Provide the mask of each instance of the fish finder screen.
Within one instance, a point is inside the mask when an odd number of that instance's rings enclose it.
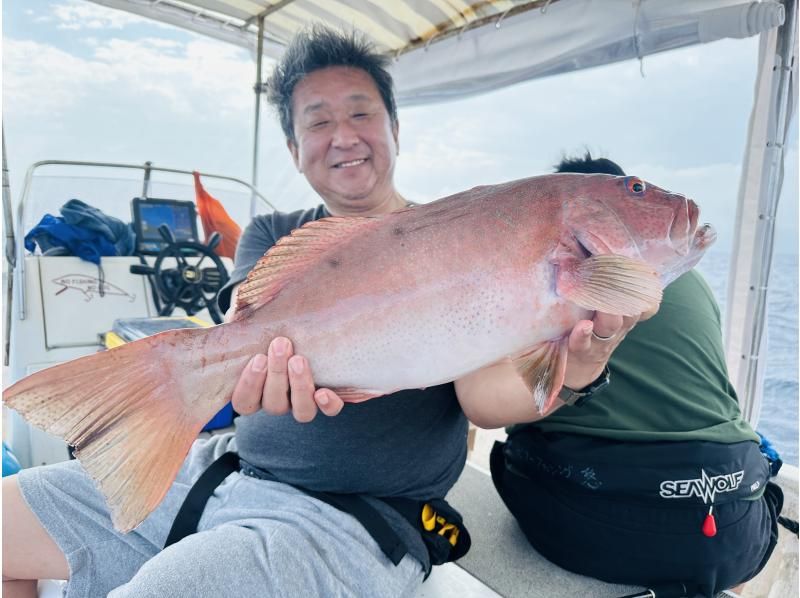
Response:
[[[195,205],[190,201],[186,201],[136,198],[133,202],[133,222],[137,237],[137,250],[143,254],[159,253],[167,244],[158,230],[161,225],[166,224],[172,232],[177,241],[198,241]]]

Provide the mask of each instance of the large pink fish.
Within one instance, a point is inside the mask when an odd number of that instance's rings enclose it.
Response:
[[[629,176],[559,174],[531,178],[494,186],[479,187],[429,204],[374,218],[331,218],[311,223],[284,238],[261,259],[240,288],[235,321],[208,329],[171,331],[65,363],[27,377],[6,390],[4,401],[32,423],[78,447],[76,453],[107,499],[116,528],[127,531],[139,524],[162,500],[199,430],[230,398],[238,377],[253,354],[265,351],[271,339],[280,334],[292,338],[296,351],[309,359],[317,384],[334,389],[347,401],[356,402],[408,388],[422,388],[452,380],[511,355],[542,413],[551,407],[563,380],[568,333],[579,319],[590,317],[593,310],[626,315],[637,314],[659,304],[663,286],[693,266],[715,238],[710,226],[697,227],[699,210],[692,201]]]

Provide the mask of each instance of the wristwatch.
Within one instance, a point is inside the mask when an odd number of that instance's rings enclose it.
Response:
[[[572,390],[563,385],[557,396],[568,405],[580,407],[596,394],[606,388],[610,383],[610,371],[607,365],[606,365],[598,378],[587,386],[579,390]]]

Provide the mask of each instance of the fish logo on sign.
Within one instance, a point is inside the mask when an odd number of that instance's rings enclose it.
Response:
[[[68,274],[52,280],[53,283],[62,287],[54,294],[58,296],[69,289],[77,290],[83,294],[86,302],[90,301],[97,295],[123,296],[128,298],[129,302],[135,301],[136,296],[123,290],[119,287],[110,283],[103,281],[101,282],[98,278],[81,274]]]

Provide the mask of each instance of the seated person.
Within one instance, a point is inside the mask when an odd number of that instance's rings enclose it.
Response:
[[[35,596],[37,579],[68,579],[67,596],[343,596],[395,597],[413,595],[436,559],[423,538],[418,513],[413,524],[395,508],[398,499],[434,501],[443,499],[460,474],[466,458],[467,416],[482,425],[497,427],[540,417],[530,393],[510,361],[499,363],[449,383],[346,405],[329,389],[315,387],[310,362],[296,353],[289,339],[276,338],[266,353],[252,356],[231,398],[239,416],[235,433],[196,442],[163,502],[130,534],[115,531],[104,500],[78,461],[28,469],[3,479],[3,595]],[[345,217],[385,214],[408,206],[392,179],[398,150],[399,126],[387,61],[354,36],[318,29],[297,34],[268,83],[269,100],[277,109],[292,158],[324,203],[310,210],[257,216],[239,239],[232,281],[219,298],[223,310],[235,305],[239,286],[256,262],[278,239],[305,223],[332,215]],[[598,378],[616,342],[593,339],[591,334],[620,337],[639,320],[597,313],[592,321],[580,321],[570,333],[566,385],[579,390]],[[235,451],[235,463],[241,466],[208,492],[201,517],[181,540],[169,532],[189,491],[214,460]],[[344,505],[356,503],[373,516],[371,530]],[[346,496],[337,506],[319,497]]]
[[[727,377],[720,325],[720,312],[709,287],[698,272],[691,270],[667,286],[658,313],[629,332],[609,360],[610,384],[579,406],[565,406],[544,420],[510,427],[506,443],[496,443],[491,456],[492,476],[497,490],[535,550],[564,569],[610,582],[650,586],[657,583],[682,582],[708,597],[751,579],[764,567],[777,541],[776,521],[784,501],[779,486],[769,482],[769,465],[759,450],[759,437],[742,418],[735,391]],[[619,166],[607,159],[592,159],[588,151],[584,158],[566,159],[556,168],[558,172],[625,174]]]

